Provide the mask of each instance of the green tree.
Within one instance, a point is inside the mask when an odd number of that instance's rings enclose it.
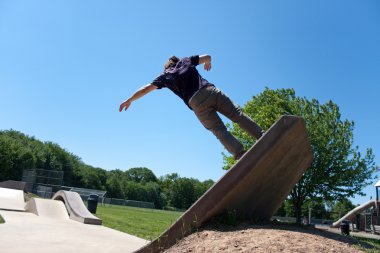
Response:
[[[45,169],[59,170],[64,172],[63,177],[63,185],[71,186],[75,181],[74,171],[75,171],[76,162],[80,160],[79,158],[62,148],[58,144],[51,142],[45,142],[45,146],[47,150],[47,154],[46,157],[49,157],[50,162],[45,162],[46,166]]]
[[[107,193],[107,197],[118,198],[124,199],[125,197],[122,186],[122,182],[124,175],[123,177],[123,172],[120,170],[113,170],[107,173],[106,187]]]
[[[35,165],[35,158],[32,153],[30,149],[10,136],[2,134],[0,136],[0,181],[11,180],[21,180],[24,167],[25,168],[33,168]]]
[[[160,177],[159,180],[160,187],[162,191],[162,199],[165,199],[165,203],[166,207],[174,207],[173,202],[172,204],[173,196],[173,189],[172,189],[174,182],[180,178],[179,174],[175,173],[171,173]]]
[[[197,180],[195,182],[195,191],[197,199],[203,195],[210,187],[214,185],[214,181],[210,179],[208,180],[204,180],[206,181],[201,182]]]
[[[356,207],[351,201],[346,198],[344,198],[339,201],[335,201],[332,206],[332,213],[331,217],[333,220],[337,220],[341,218],[344,215]]]
[[[153,202],[156,208],[160,208],[160,209],[164,207],[166,203],[165,200],[164,196],[161,194],[162,192],[160,187],[158,183],[154,182],[149,182],[143,185],[146,192],[146,199],[143,201],[152,202]]]
[[[159,180],[161,188],[165,191],[168,190],[170,190],[174,182],[180,178],[179,174],[175,173],[171,173],[160,177]]]
[[[305,201],[304,205],[302,207],[302,216],[305,217],[309,217],[309,212],[311,212],[311,217],[317,219],[329,219],[330,217],[330,215],[328,211],[327,210],[325,201],[322,199],[314,198],[316,199],[312,200]]]
[[[18,140],[25,137],[21,133],[14,131],[5,131],[0,133],[0,181],[11,180],[22,180],[22,173],[25,168],[34,168],[36,161],[32,151],[29,147],[24,145],[24,143]]]
[[[159,182],[161,190],[162,199],[168,207],[172,207],[180,209],[187,209],[214,184],[214,181],[208,180],[201,182],[199,180],[191,178],[181,178],[177,173],[173,173],[160,177]]]
[[[123,181],[122,184],[124,195],[126,198],[130,200],[145,201],[147,200],[147,193],[145,189],[144,188],[143,184],[137,182],[131,181]]]
[[[2,172],[4,176],[1,178],[8,179],[21,180],[23,170],[28,169],[40,169],[64,171],[64,185],[72,185],[78,181],[74,171],[77,171],[78,167],[80,164],[80,159],[63,149],[57,144],[50,142],[42,142],[17,131],[11,130],[7,130],[5,131],[0,131],[0,150],[7,151],[1,154],[0,160],[3,162],[0,166]],[[10,170],[9,164],[13,164],[12,165]]]
[[[78,177],[81,179],[78,183],[77,187],[81,187],[90,189],[105,190],[107,180],[106,171],[100,168],[95,168],[89,165],[85,165],[84,163],[80,165],[78,172]]]
[[[195,185],[193,180],[188,178],[180,178],[173,183],[172,190],[173,194],[172,195],[171,203],[172,203],[174,207],[181,209],[186,209],[190,207],[197,199],[195,189]]]
[[[363,195],[362,189],[373,182],[380,168],[375,164],[372,149],[368,148],[363,156],[359,151],[359,147],[353,145],[353,137],[354,121],[342,120],[338,105],[330,101],[324,104],[315,99],[309,100],[303,97],[296,97],[294,89],[284,89],[272,90],[267,88],[248,102],[242,110],[266,130],[282,115],[297,115],[304,118],[311,143],[314,157],[312,164],[290,193],[289,200],[294,210],[298,222],[301,222],[302,208],[306,201],[321,198],[326,201],[351,197],[356,194]],[[234,123],[231,131],[248,149],[255,141]],[[225,168],[228,169],[234,162],[233,157],[225,156]]]
[[[154,173],[149,169],[144,167],[140,167],[136,168],[132,168],[128,170],[125,172],[128,180],[140,183],[155,182],[159,181],[158,180]]]

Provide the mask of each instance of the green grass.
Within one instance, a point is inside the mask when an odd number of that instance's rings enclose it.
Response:
[[[177,220],[182,213],[181,212],[158,210],[140,208],[110,205],[103,206],[99,205],[98,204],[96,216],[103,220],[103,225],[107,227],[111,228],[146,239],[151,240],[155,239],[169,227],[173,223]]]
[[[4,221],[1,215],[0,216],[0,224],[4,223]]]
[[[358,245],[360,249],[361,249],[368,253],[376,253],[380,252],[380,240],[378,239],[373,239],[365,238],[361,237],[353,236],[361,245]],[[364,244],[364,245],[368,245],[371,247],[369,248],[362,246],[360,246]]]

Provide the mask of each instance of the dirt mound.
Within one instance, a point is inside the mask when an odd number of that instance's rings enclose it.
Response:
[[[218,229],[206,227],[190,235],[182,240],[177,244],[165,251],[165,253],[206,252],[263,252],[268,253],[273,252],[285,252],[289,253],[300,252],[311,253],[330,252],[338,253],[342,252],[349,253],[365,252],[359,249],[357,240],[329,232],[317,230],[313,228],[303,228],[294,226],[276,225],[250,225],[244,224],[233,228],[224,228]]]

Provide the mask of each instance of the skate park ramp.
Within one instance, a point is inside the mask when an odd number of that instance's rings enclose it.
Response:
[[[102,224],[102,220],[91,214],[83,203],[83,202],[80,196],[77,192],[75,192],[60,190],[53,196],[53,200],[58,200],[62,201],[65,205],[68,213],[69,213],[70,218],[76,221],[87,224],[100,225]]]
[[[0,252],[15,253],[29,252],[50,253],[61,253],[72,252],[91,253],[95,252],[110,253],[124,252],[126,253],[135,251],[148,243],[148,241],[128,234],[99,225],[86,224],[70,219],[64,203],[59,200],[32,198],[26,203],[26,211],[22,212],[11,210],[0,209],[0,216],[4,219],[5,223],[0,225],[0,243],[1,247]]]
[[[235,213],[238,218],[254,220],[269,220],[278,209],[295,185],[312,162],[313,156],[304,121],[302,118],[294,116],[282,116],[228,172],[218,181],[195,203],[166,231],[160,237],[135,252],[138,253],[146,253],[159,252],[171,246],[212,218],[223,213],[230,212]]]
[[[360,213],[367,209],[371,207],[375,207],[378,208],[380,204],[380,202],[376,200],[369,200],[361,205],[356,207],[350,211],[337,221],[333,223],[331,227],[336,228],[340,227],[341,222],[345,220],[350,220],[354,219],[356,214],[359,213]]]
[[[26,211],[33,213],[38,216],[46,218],[57,219],[69,219],[69,216],[64,203],[61,201],[57,201],[50,199],[31,198],[27,203],[25,207]]]
[[[0,187],[0,209],[18,211],[24,211],[25,204],[24,199],[24,192],[21,190],[17,190],[5,188]]]

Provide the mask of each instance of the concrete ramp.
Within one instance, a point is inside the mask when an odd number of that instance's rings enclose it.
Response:
[[[21,190],[17,190],[5,188],[0,188],[0,209],[7,210],[20,211],[24,211],[25,204],[24,199],[24,192]]]
[[[356,207],[350,211],[337,221],[333,223],[331,227],[336,228],[338,228],[343,220],[350,220],[354,219],[356,214],[359,213],[360,213],[369,208],[372,207],[378,208],[380,206],[380,202],[375,200],[370,200],[361,205]]]
[[[100,225],[102,224],[102,220],[98,218],[88,211],[88,210],[84,204],[82,199],[78,193],[69,191],[59,190],[53,197],[54,200],[58,200],[62,201],[65,205],[71,219],[72,219],[79,222],[87,224]]]
[[[76,252],[85,253],[94,253],[98,252],[105,253],[130,253],[147,244],[146,240],[102,226],[98,226],[83,224],[70,219],[64,219],[48,218],[28,212],[20,212],[16,211],[0,210],[0,216],[4,217],[5,223],[0,225],[0,253],[22,253],[26,252],[47,253],[72,253]]]
[[[158,238],[135,252],[142,253],[158,252],[173,245],[179,240],[215,216],[230,211],[235,213],[241,218],[260,220],[269,220],[277,210],[312,162],[313,156],[304,121],[302,118],[294,116],[282,116],[252,148],[217,182],[166,231]]]
[[[48,218],[57,219],[61,219],[65,220],[69,219],[69,216],[65,206],[63,202],[61,201],[48,199],[32,198],[27,203],[25,209],[29,212],[33,213],[41,217]]]

